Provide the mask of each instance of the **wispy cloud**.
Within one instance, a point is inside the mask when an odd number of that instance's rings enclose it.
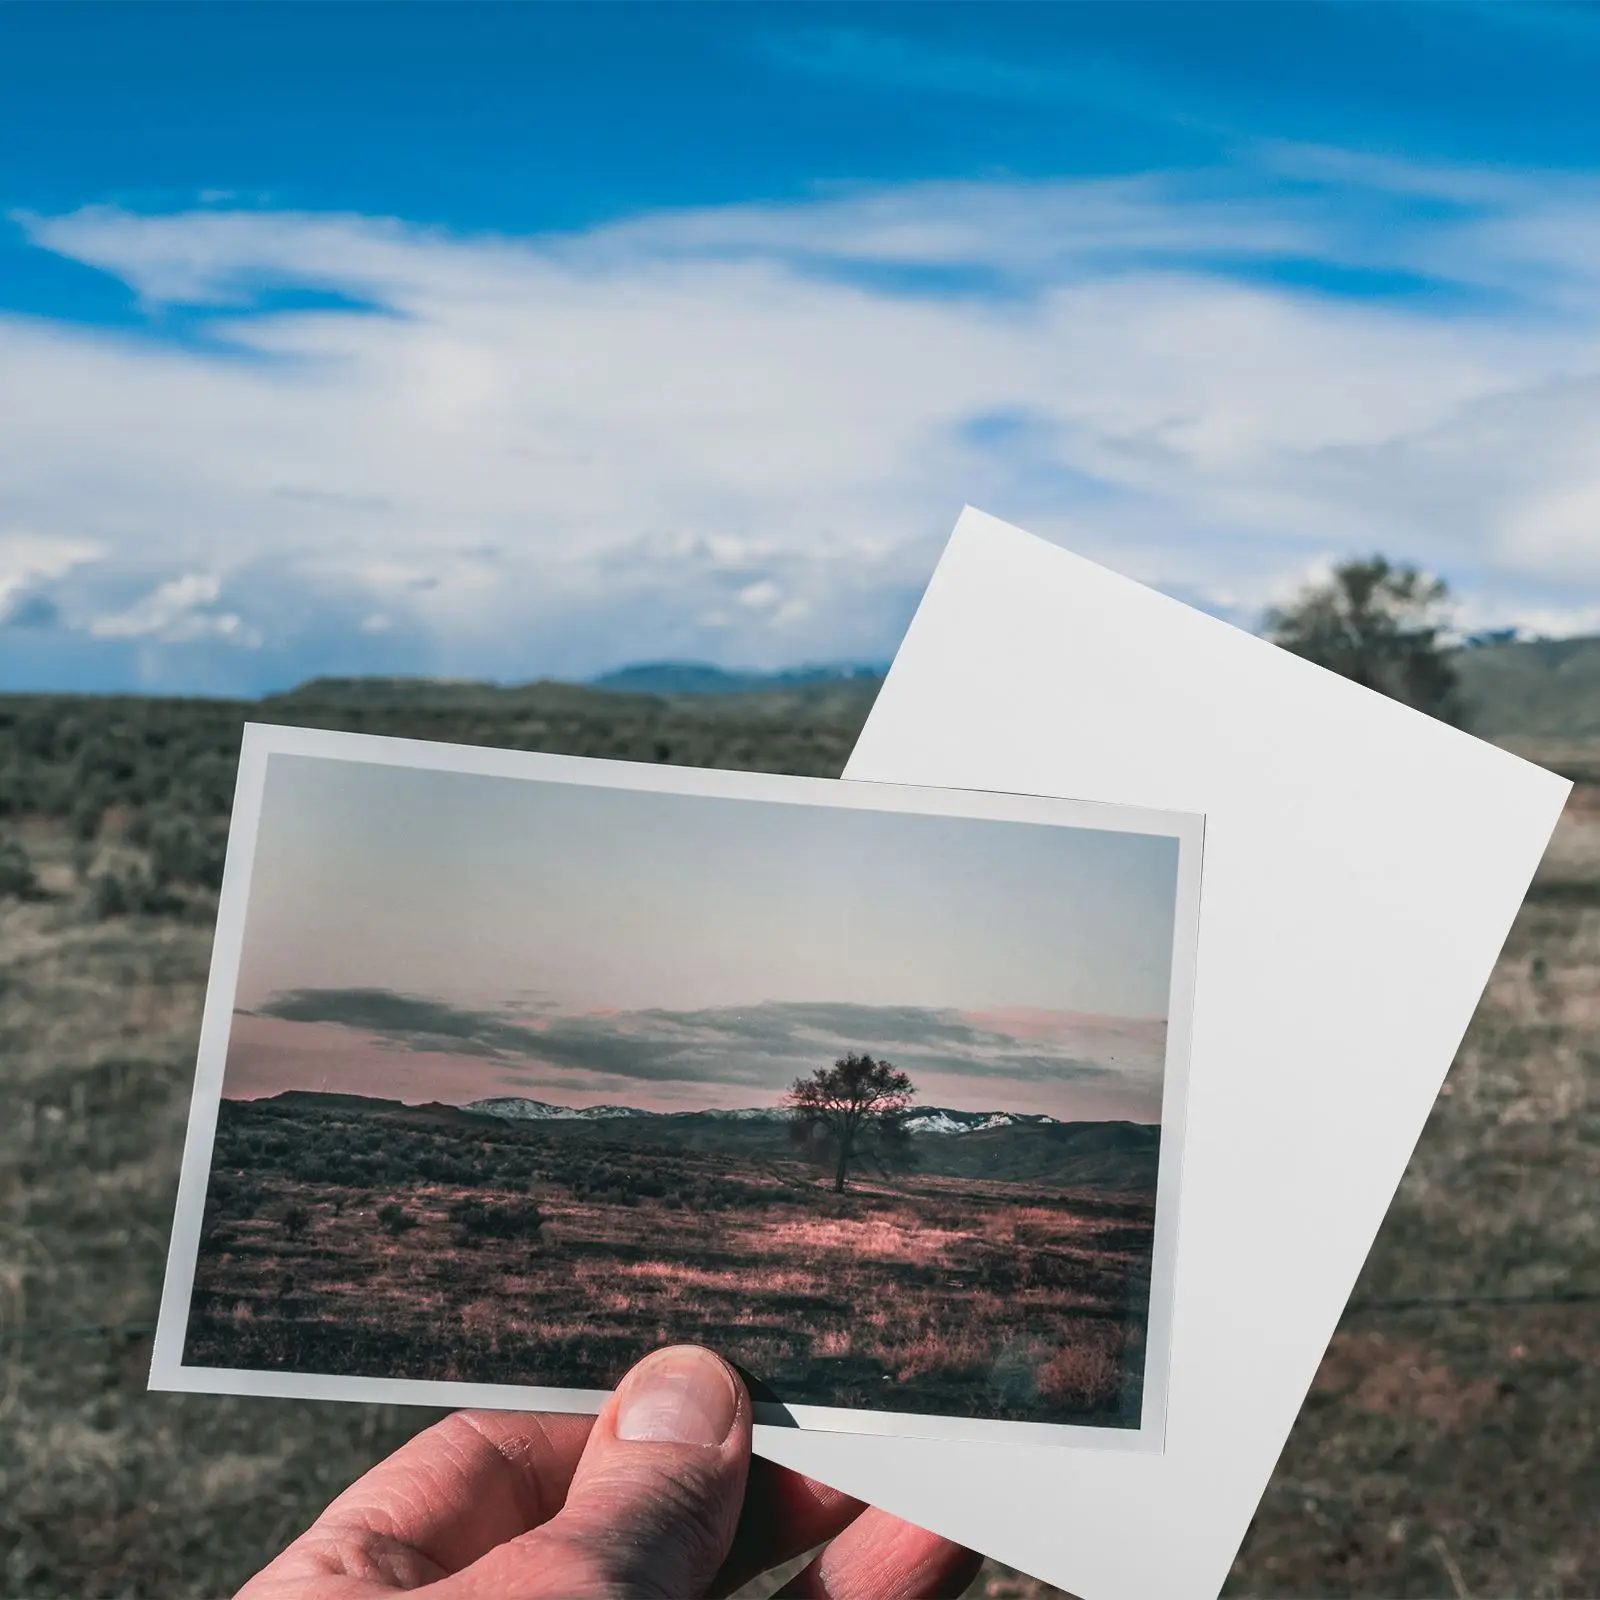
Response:
[[[633,1085],[678,1095],[737,1087],[760,1102],[849,1049],[865,1049],[888,1055],[914,1075],[981,1085],[1002,1104],[1051,1084],[1133,1088],[1148,1094],[1160,1084],[1162,1034],[1158,1025],[1124,1033],[1118,1050],[1084,1050],[1098,1020],[1101,1042],[1115,1036],[1105,1020],[1063,1015],[1015,1032],[947,1009],[831,1003],[774,1003],[681,1011],[650,1009],[601,1014],[545,1014],[529,1020],[377,988],[302,990],[271,998],[255,1014],[297,1024],[334,1024],[428,1054],[484,1058],[500,1065],[499,1084],[554,1092],[558,1098]]]
[[[807,202],[660,213],[562,237],[460,237],[362,216],[212,210],[155,217],[102,208],[23,220],[36,246],[115,275],[136,290],[152,319],[142,334],[0,319],[0,548],[33,552],[0,623],[0,658],[13,673],[47,634],[148,682],[247,686],[351,666],[513,676],[594,671],[631,656],[691,655],[760,665],[889,654],[960,503],[980,503],[1225,614],[1247,621],[1321,558],[1376,545],[1441,568],[1468,594],[1468,621],[1580,625],[1599,603],[1600,189],[1592,178],[1419,165],[1275,145],[1224,171],[1035,183],[942,183],[826,194]]]

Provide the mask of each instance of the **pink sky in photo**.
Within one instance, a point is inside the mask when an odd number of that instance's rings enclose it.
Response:
[[[250,1099],[293,1088],[457,1104],[510,1093],[571,1106],[616,1102],[646,1110],[770,1107],[794,1080],[853,1048],[885,1056],[911,1074],[923,1105],[1042,1113],[1068,1120],[1159,1120],[1176,892],[1177,843],[1170,836],[781,802],[706,798],[274,754],[263,791],[224,1093]]]

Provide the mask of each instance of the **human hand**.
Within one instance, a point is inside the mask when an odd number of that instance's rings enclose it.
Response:
[[[636,1596],[678,1600],[727,1593],[753,1576],[832,1541],[780,1594],[800,1600],[924,1600],[960,1594],[977,1574],[978,1555],[751,1454],[751,1401],[742,1380],[721,1359],[696,1346],[658,1350],[631,1370],[598,1416],[461,1411],[423,1432],[341,1494],[306,1532],[244,1587],[237,1600],[362,1600],[427,1587],[431,1600],[613,1600]]]

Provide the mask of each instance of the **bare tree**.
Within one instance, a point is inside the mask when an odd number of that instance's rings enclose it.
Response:
[[[1458,679],[1444,636],[1448,622],[1449,594],[1447,584],[1408,565],[1395,565],[1380,555],[1341,563],[1325,581],[1309,585],[1288,606],[1268,612],[1265,631],[1272,642],[1322,666],[1445,721],[1459,722]]]
[[[810,1078],[797,1079],[785,1096],[784,1104],[789,1113],[791,1137],[813,1155],[826,1156],[834,1170],[833,1192],[844,1193],[852,1161],[858,1160],[868,1147],[875,1147],[881,1156],[899,1155],[908,1141],[903,1118],[916,1091],[908,1076],[887,1061],[851,1052],[827,1068],[818,1068]]]

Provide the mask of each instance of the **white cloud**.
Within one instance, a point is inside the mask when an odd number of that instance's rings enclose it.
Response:
[[[102,209],[25,221],[38,245],[124,277],[152,311],[153,333],[119,334],[14,318],[0,325],[0,583],[7,538],[50,527],[80,556],[46,573],[63,616],[95,637],[207,647],[237,681],[374,661],[452,673],[578,673],[657,654],[761,664],[887,655],[957,509],[971,500],[1222,611],[1246,617],[1328,556],[1378,547],[1452,575],[1478,615],[1586,619],[1600,600],[1600,533],[1592,443],[1600,416],[1600,259],[1579,244],[1600,230],[1600,197],[1577,181],[1406,167],[1317,152],[1273,150],[1250,173],[1045,184],[945,184],[641,218],[588,233],[531,240],[461,239],[372,218],[210,210],[155,218]],[[1336,294],[1304,286],[1339,275],[1422,275],[1418,293]],[[260,292],[277,286],[327,291],[370,309],[262,310]]]
[[[100,559],[105,553],[105,548],[98,543],[67,537],[58,537],[19,530],[0,534],[0,594],[6,594],[37,579],[51,580],[60,578],[77,566]]]
[[[85,541],[18,531],[0,534],[0,628],[55,628],[61,621],[59,607],[49,593],[52,581],[63,577],[75,567],[101,558],[105,552],[102,546]]]
[[[247,647],[261,643],[259,634],[245,626],[237,612],[214,610],[223,588],[215,574],[185,574],[160,585],[120,612],[92,617],[87,630],[93,638],[122,640],[149,639],[169,643],[184,643],[207,638],[225,639]]]
[[[750,585],[739,592],[738,599],[743,606],[758,610],[770,610],[782,599],[782,591],[776,583],[764,579]]]

